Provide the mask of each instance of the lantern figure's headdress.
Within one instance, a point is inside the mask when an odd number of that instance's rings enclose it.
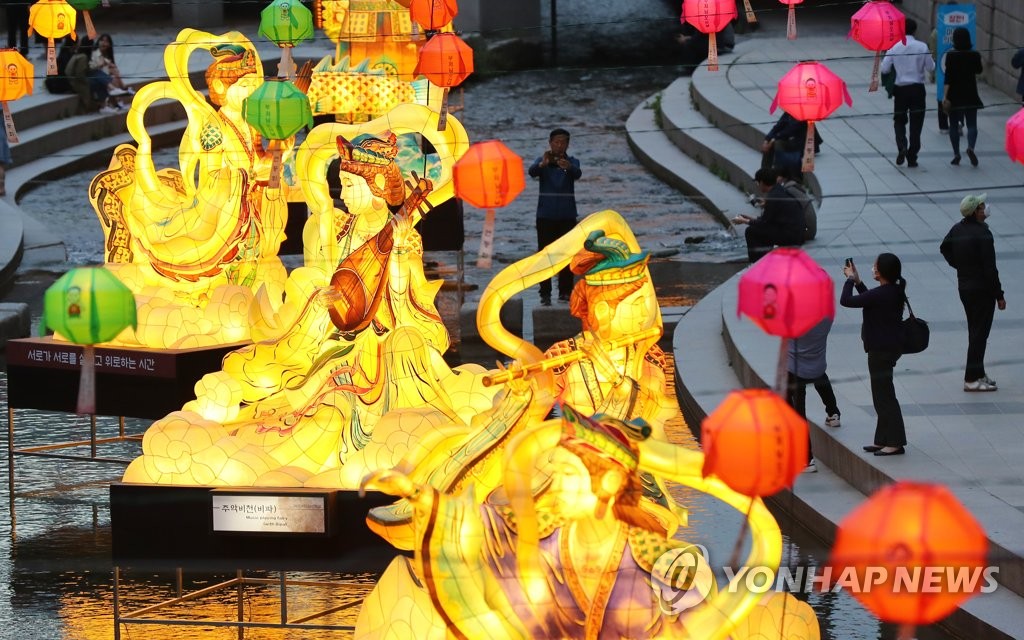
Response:
[[[583,274],[586,282],[592,285],[612,285],[623,284],[640,280],[646,276],[646,267],[650,256],[649,252],[631,253],[629,247],[624,241],[605,236],[605,232],[601,230],[591,232],[584,243],[584,247],[589,253],[578,256],[574,260],[573,271]]]
[[[577,412],[567,405],[562,405],[563,418],[561,444],[567,449],[585,460],[587,455],[596,455],[607,461],[615,463],[630,472],[636,471],[639,462],[638,451],[635,441],[646,439],[651,434],[651,427],[641,419],[627,422],[602,414],[589,418]]]

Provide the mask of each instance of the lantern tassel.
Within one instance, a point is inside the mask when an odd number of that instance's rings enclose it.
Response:
[[[756,15],[753,10],[751,5],[750,0],[744,0],[744,6],[746,15],[746,19],[749,24],[753,24],[758,22]]]
[[[47,40],[47,75],[49,76],[58,75],[58,71],[56,61],[56,55],[54,39],[49,37]]]
[[[269,149],[272,156],[272,161],[268,183],[268,188],[277,190],[280,186],[280,179],[282,171],[282,150],[279,141],[275,140],[271,140],[269,144]]]
[[[447,122],[448,108],[449,88],[444,86],[443,91],[441,105],[437,129],[439,131],[445,131]]]
[[[815,126],[814,121],[808,121],[807,125],[807,136],[805,141],[805,145],[801,170],[805,172],[813,171],[815,166]]]
[[[486,211],[485,220],[481,238],[480,246],[477,263],[477,268],[489,269],[492,265],[495,223],[495,210],[489,207]]]
[[[790,4],[787,19],[787,39],[791,40],[795,40],[797,37],[795,13],[795,5]]]
[[[777,364],[775,384],[775,393],[785,400],[787,396],[788,374],[788,350],[789,338],[782,337],[780,343],[780,347]]]
[[[83,415],[95,415],[95,354],[93,345],[83,345],[82,362],[79,391],[77,402],[77,413]]]
[[[13,143],[18,143],[19,139],[15,128],[15,124],[7,101],[2,102],[3,118],[8,142]]]
[[[875,92],[879,89],[880,75],[880,66],[882,55],[882,51],[877,51],[874,60],[873,69],[868,91],[871,92]]]
[[[95,40],[97,37],[97,33],[89,11],[84,11],[82,12],[85,23],[87,34],[90,40]]]
[[[716,33],[713,32],[709,34],[708,66],[708,71],[719,71],[716,36]]]
[[[278,77],[284,78],[288,80],[293,80],[295,76],[295,67],[292,56],[291,46],[282,46],[282,53],[278,68]]]

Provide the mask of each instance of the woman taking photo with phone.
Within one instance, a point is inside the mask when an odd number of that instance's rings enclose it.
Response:
[[[893,379],[894,367],[901,355],[901,323],[906,287],[899,258],[892,253],[881,253],[872,267],[873,277],[880,285],[870,290],[861,280],[852,259],[847,259],[843,272],[846,278],[840,300],[842,307],[863,308],[861,335],[865,351],[868,355],[868,366],[872,399],[877,418],[873,444],[864,446],[864,450],[877,456],[901,455],[905,453],[906,437],[904,422],[900,405],[896,397]]]

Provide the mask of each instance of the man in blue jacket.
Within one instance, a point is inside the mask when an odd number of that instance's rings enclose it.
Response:
[[[569,131],[557,127],[549,134],[549,149],[528,168],[528,175],[539,180],[539,193],[536,224],[539,251],[570,231],[577,223],[577,208],[573,184],[582,176],[579,160],[567,154],[570,137]],[[559,300],[568,302],[573,286],[573,274],[567,265],[558,275]],[[547,306],[551,304],[551,283],[549,278],[540,283],[541,304]]]

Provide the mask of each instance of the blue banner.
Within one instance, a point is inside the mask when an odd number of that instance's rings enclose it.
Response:
[[[938,6],[936,23],[937,27],[936,58],[936,93],[938,102],[944,99],[944,54],[952,48],[952,35],[955,28],[964,27],[970,32],[971,40],[977,49],[976,30],[976,10],[974,4],[946,4]]]

